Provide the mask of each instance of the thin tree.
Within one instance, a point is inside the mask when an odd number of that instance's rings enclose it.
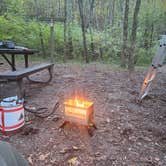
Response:
[[[43,35],[42,30],[41,26],[42,27],[39,21],[39,12],[40,14],[39,9],[37,2],[37,0],[34,0],[35,4],[36,12],[37,22],[38,20],[39,33],[40,41],[42,52],[44,56],[45,57],[46,57],[46,53],[45,49]]]
[[[67,29],[67,0],[64,0],[64,19],[65,17],[64,26],[64,55],[63,60],[65,63],[66,60],[66,58],[67,54],[66,56],[67,52],[67,37],[66,33]]]
[[[54,53],[55,49],[54,42],[54,20],[51,18],[53,18],[51,15],[50,28],[50,50],[51,58],[51,62],[54,62]]]
[[[131,45],[130,49],[131,49],[129,54],[128,63],[128,69],[131,71],[135,70],[134,69],[134,60],[135,56],[136,40],[137,31],[138,23],[138,16],[141,3],[141,0],[137,0],[136,3],[134,12],[133,21],[132,29],[131,38]]]
[[[67,0],[67,51],[68,57],[69,59],[73,59],[73,43],[72,28],[73,19],[72,16],[73,16],[72,13],[72,7],[73,9],[72,4],[73,6],[72,0]]]
[[[81,21],[82,34],[83,40],[83,46],[84,48],[83,55],[85,59],[86,63],[88,63],[89,62],[88,55],[87,47],[86,40],[85,25],[85,23],[83,11],[83,1],[82,0],[78,0],[79,10]]]
[[[94,4],[94,0],[89,0],[90,7],[90,11],[89,24],[90,33],[91,41],[91,47],[92,55],[96,54],[94,52],[94,45],[93,32],[93,24],[92,26],[93,14]]]
[[[123,43],[121,57],[121,67],[126,67],[127,50],[127,46],[128,34],[128,22],[129,8],[129,0],[125,0],[125,10],[124,15],[123,30]]]
[[[112,28],[114,25],[114,23],[115,19],[114,21],[115,13],[115,0],[112,0],[112,5],[111,14],[110,21]]]

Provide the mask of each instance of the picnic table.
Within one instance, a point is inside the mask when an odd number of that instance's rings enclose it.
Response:
[[[38,53],[38,50],[33,49],[29,49],[25,48],[26,49],[20,49],[16,48],[12,49],[0,48],[0,56],[2,56],[6,62],[10,65],[11,69],[12,70],[1,72],[0,73],[0,83],[7,81],[7,82],[16,81],[22,94],[24,94],[23,85],[23,81],[21,80],[26,77],[29,81],[33,82],[42,83],[47,83],[51,81],[52,77],[53,65],[55,64],[51,63],[43,63],[32,66],[29,66],[29,60],[28,56],[33,54]],[[36,81],[31,79],[30,76],[30,75],[45,69],[48,69],[49,75],[49,79],[45,81]],[[16,65],[16,56],[23,56],[24,58],[24,63],[25,67],[21,68],[17,68]]]
[[[25,66],[26,69],[29,65],[28,58],[28,56],[38,52],[38,50],[32,49],[11,49],[1,48],[0,50],[0,54],[7,62],[11,67],[12,69],[12,71],[16,71],[15,59],[15,55],[19,55],[24,56]],[[9,58],[8,56],[10,56],[10,60]]]

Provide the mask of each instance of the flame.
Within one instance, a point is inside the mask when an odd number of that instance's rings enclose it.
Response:
[[[156,70],[155,70],[150,73],[148,73],[144,81],[144,85],[146,86],[149,82],[153,81],[156,75]]]
[[[76,106],[81,107],[85,107],[85,103],[83,101],[75,100],[76,104]]]
[[[64,102],[65,105],[78,107],[85,108],[85,109],[89,107],[93,104],[93,102],[85,101],[86,100],[81,100],[77,98],[73,99],[74,100],[71,99]]]
[[[156,69],[152,68],[149,68],[149,70],[144,80],[143,84],[141,88],[141,93],[140,94],[141,98],[142,98],[147,95],[150,88],[151,82],[155,79],[156,75]]]

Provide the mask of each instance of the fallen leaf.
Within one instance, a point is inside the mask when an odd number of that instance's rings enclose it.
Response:
[[[109,123],[111,122],[110,118],[106,118],[106,122]]]
[[[67,150],[65,149],[61,149],[63,150],[59,151],[59,153],[63,154],[66,153]]]
[[[42,154],[39,156],[39,160],[43,161],[44,160],[50,155],[50,151],[49,153],[45,154],[46,155]]]
[[[71,147],[75,150],[76,150],[80,149],[76,146],[73,146]]]
[[[32,154],[28,157],[28,162],[32,165],[33,165]]]
[[[68,162],[69,164],[74,165],[75,165],[77,161],[77,157],[74,157],[68,160]]]
[[[155,157],[156,162],[157,161],[159,161],[161,160],[157,157]]]

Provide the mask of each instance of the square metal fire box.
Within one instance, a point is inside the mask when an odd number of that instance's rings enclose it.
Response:
[[[85,101],[83,100],[71,99],[69,100],[68,100],[64,102],[65,110],[64,115],[65,113],[65,119],[66,121],[75,122],[83,125],[87,125],[87,126],[91,124],[92,122],[93,124],[93,115],[94,111],[93,106],[93,102]]]

